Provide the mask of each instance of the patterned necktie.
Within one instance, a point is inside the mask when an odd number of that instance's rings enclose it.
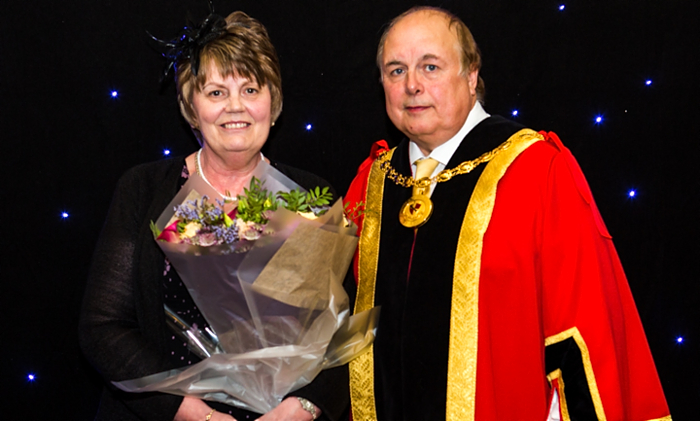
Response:
[[[440,163],[434,159],[430,158],[423,158],[416,161],[416,168],[415,181],[425,177],[430,177],[437,166]],[[429,195],[430,190],[430,186],[426,187],[422,189],[414,185],[413,190],[413,195]]]

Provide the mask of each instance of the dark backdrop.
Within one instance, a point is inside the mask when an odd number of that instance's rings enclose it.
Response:
[[[101,382],[81,356],[77,343],[77,317],[91,254],[118,177],[134,164],[161,159],[166,148],[175,156],[191,153],[197,146],[177,110],[173,84],[161,91],[158,82],[163,61],[149,46],[146,30],[166,39],[182,28],[188,13],[197,21],[208,13],[204,0],[101,1],[75,0],[64,2],[2,0],[0,7],[0,108],[6,180],[3,187],[1,317],[0,419],[90,419],[95,410]],[[447,0],[433,3],[455,11],[470,26],[483,53],[487,111],[512,117],[535,129],[556,131],[580,162],[610,230],[627,273],[672,412],[676,420],[698,419],[695,406],[700,398],[699,363],[699,215],[698,138],[696,134],[699,50],[696,0],[564,1]],[[283,114],[264,150],[270,157],[319,173],[344,192],[373,141],[385,137],[394,145],[400,138],[386,117],[374,57],[382,24],[414,4],[409,1],[332,0],[284,1],[219,1],[216,6],[222,15],[239,8],[265,23],[281,58],[285,99]]]

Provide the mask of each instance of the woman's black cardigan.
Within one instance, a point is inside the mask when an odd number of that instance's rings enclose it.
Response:
[[[171,421],[181,404],[182,397],[163,393],[126,393],[115,389],[109,382],[132,379],[175,368],[166,356],[166,321],[163,310],[164,293],[161,284],[164,256],[154,240],[149,225],[151,220],[155,221],[176,194],[179,187],[185,159],[176,158],[137,166],[125,173],[119,181],[104,227],[95,250],[85,295],[80,323],[80,339],[82,350],[93,365],[107,381],[96,420],[156,420]],[[324,419],[337,420],[345,413],[349,403],[348,372],[346,366],[322,371],[312,383],[292,394],[308,399],[322,409]],[[327,186],[328,182],[310,173],[273,162],[275,167],[303,187]]]

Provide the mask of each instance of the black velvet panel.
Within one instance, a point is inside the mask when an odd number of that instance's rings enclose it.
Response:
[[[379,420],[434,420],[444,418],[445,412],[449,332],[452,288],[455,253],[462,221],[474,187],[485,166],[481,165],[469,174],[459,175],[448,182],[439,184],[433,192],[434,211],[429,221],[417,230],[409,229],[400,225],[398,217],[400,207],[410,196],[412,190],[397,186],[389,181],[385,182],[381,233],[380,256],[377,278],[376,304],[383,306],[375,347],[376,397]],[[500,117],[491,117],[475,127],[462,142],[446,168],[452,168],[495,148],[522,127]],[[411,174],[408,156],[408,142],[404,141],[397,149],[392,159],[392,165],[400,174]]]
[[[561,370],[566,402],[572,421],[598,420],[595,410],[587,380],[580,349],[573,338],[568,338],[566,340],[547,346],[545,352],[545,366],[548,374],[557,369]]]

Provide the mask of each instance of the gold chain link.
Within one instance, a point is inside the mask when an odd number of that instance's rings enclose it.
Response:
[[[422,188],[428,188],[433,182],[439,183],[448,181],[455,176],[468,173],[481,164],[490,161],[499,153],[509,148],[511,144],[510,139],[491,151],[485,153],[479,157],[473,160],[463,162],[454,168],[442,170],[434,177],[430,178],[426,177],[416,180],[412,177],[407,177],[399,173],[390,165],[386,151],[379,155],[378,160],[380,169],[384,172],[389,180],[400,186],[408,188],[415,186]]]

